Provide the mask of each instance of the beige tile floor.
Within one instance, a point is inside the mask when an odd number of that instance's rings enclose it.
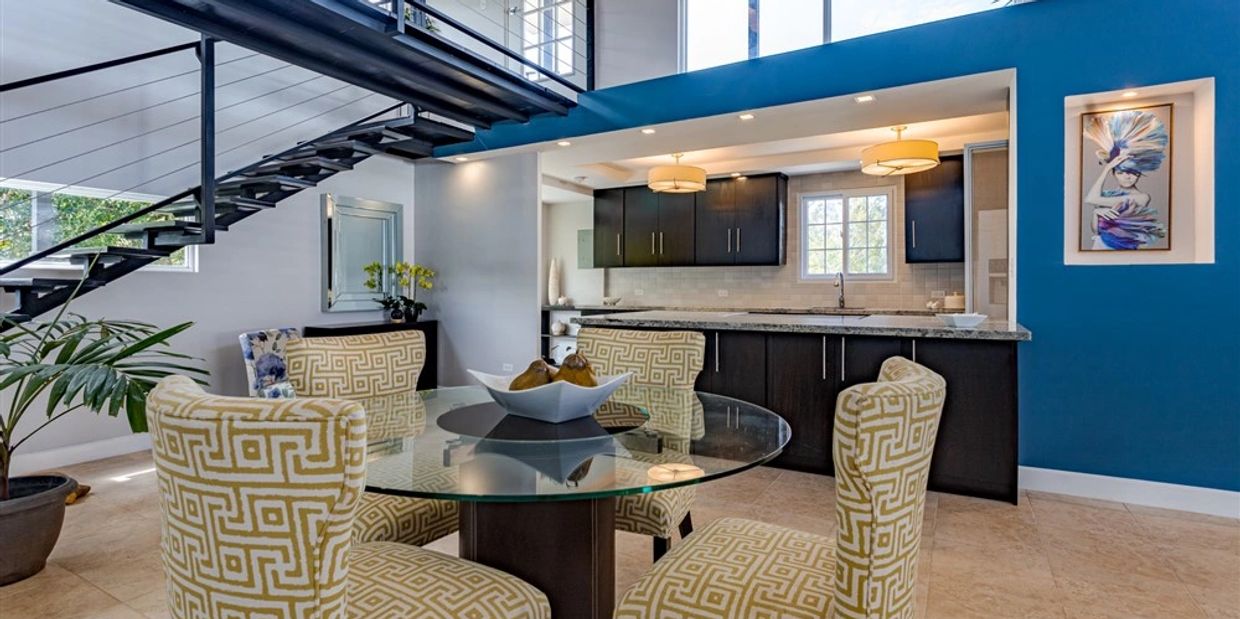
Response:
[[[918,599],[919,615],[932,618],[1075,617],[1157,618],[1240,617],[1240,521],[1032,492],[1023,494],[1019,506],[930,492],[925,519]],[[148,454],[136,454],[70,467],[65,471],[95,488],[81,504],[68,508],[64,532],[46,570],[33,578],[0,589],[0,616],[4,619],[116,619],[166,616],[158,550],[158,520],[152,464]],[[753,518],[823,534],[833,533],[833,479],[824,477],[762,468],[701,486],[692,515],[699,526],[721,516]],[[650,566],[650,540],[636,535],[618,534],[618,588],[625,588]],[[455,554],[454,536],[436,542],[431,548]]]

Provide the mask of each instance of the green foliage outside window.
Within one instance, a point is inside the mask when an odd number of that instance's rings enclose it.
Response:
[[[0,239],[0,260],[17,260],[54,243],[80,235],[147,206],[149,202],[99,198],[59,193],[50,195],[51,209],[32,214],[31,192],[0,187]],[[98,247],[107,246],[142,247],[143,240],[128,239],[118,234],[104,234],[80,243],[77,247]],[[34,247],[31,225],[36,221],[40,230],[52,230],[54,238]],[[162,265],[180,266],[186,263],[185,250],[179,250],[170,256],[155,262]],[[143,222],[172,219],[169,215],[161,213],[151,213],[135,221]]]
[[[30,225],[31,221],[30,204],[31,192],[8,188],[0,187],[0,260],[15,260],[31,254],[31,236]]]

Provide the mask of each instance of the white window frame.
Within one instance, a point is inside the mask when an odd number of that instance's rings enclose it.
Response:
[[[98,188],[33,181],[8,178],[0,181],[0,187],[47,194],[54,193],[92,198],[154,203],[167,198],[163,196],[133,192],[121,192]],[[193,273],[198,271],[198,245],[185,246],[185,263],[178,265],[152,264],[142,267],[141,271],[183,272]],[[83,267],[66,261],[45,259],[26,265],[23,269],[81,271]],[[15,260],[0,260],[0,267],[12,264]],[[30,208],[36,208],[32,201]]]
[[[822,274],[809,274],[808,269],[809,252],[808,239],[809,228],[808,219],[808,203],[813,200],[838,198],[843,202],[841,223],[843,240],[842,251],[842,262],[845,278],[850,281],[892,282],[896,281],[895,266],[895,223],[899,209],[896,203],[896,185],[802,193],[798,195],[799,259],[799,276],[801,280],[808,281],[832,280],[838,275],[833,272]],[[852,197],[866,197],[885,194],[888,206],[886,223],[887,231],[887,272],[883,274],[849,272],[848,257],[850,246],[848,232],[849,226],[848,199]]]
[[[542,5],[533,9],[526,9],[526,0],[521,0],[515,15],[518,23],[516,27],[521,39],[521,56],[550,72],[565,78],[576,76],[580,69],[577,62],[578,46],[577,18],[578,4],[577,0],[538,0]],[[570,18],[574,22],[568,26],[568,35],[559,37],[550,37],[548,32],[541,26],[541,20],[531,16],[550,13],[554,22],[560,8],[566,5],[570,8]],[[522,74],[528,79],[535,82],[548,80],[546,75],[527,66],[521,66]],[[524,31],[526,22],[534,18],[534,24],[539,34],[538,41],[524,41]],[[551,49],[552,67],[544,66],[541,59],[531,59],[527,54],[534,49],[539,57],[544,49]],[[561,44],[567,44],[569,56],[568,62],[570,69],[566,72],[561,72],[558,67],[562,59],[558,55]],[[556,21],[558,26],[564,26]]]

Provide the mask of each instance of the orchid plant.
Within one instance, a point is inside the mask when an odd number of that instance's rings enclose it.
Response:
[[[400,261],[390,265],[384,265],[378,262],[373,262],[365,266],[364,270],[368,277],[365,283],[366,288],[384,295],[376,300],[388,312],[398,311],[403,315],[416,321],[428,307],[425,303],[417,300],[418,290],[431,290],[434,286],[435,271],[422,265]]]

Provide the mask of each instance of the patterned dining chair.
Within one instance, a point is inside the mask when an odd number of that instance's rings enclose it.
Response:
[[[419,331],[410,330],[385,333],[349,336],[302,338],[291,340],[287,348],[289,382],[298,396],[355,399],[367,399],[415,396],[417,381],[425,362],[425,335]],[[392,541],[421,546],[452,533],[458,529],[458,505],[451,501],[402,497],[369,492],[363,494],[355,524],[358,541]],[[374,410],[370,425],[381,432],[370,435],[371,440],[395,437],[382,435],[381,429],[403,428],[401,419],[387,419],[386,415],[408,413],[407,409],[383,407]]]
[[[671,552],[622,596],[614,616],[625,619],[687,615],[698,619],[764,616],[866,619],[908,619],[914,616],[914,590],[929,467],[947,388],[943,377],[901,356],[884,361],[878,382],[857,385],[840,392],[835,413],[833,452],[837,475],[836,534],[834,539],[749,520],[729,518],[713,521]]]
[[[578,352],[588,359],[598,374],[609,375],[632,371],[631,383],[692,391],[697,376],[703,368],[705,353],[705,337],[701,332],[678,331],[664,332],[598,328],[582,328],[578,334]],[[689,486],[657,492],[623,496],[618,499],[615,520],[617,530],[652,536],[654,561],[658,561],[668,550],[671,540],[678,530],[682,538],[693,532],[690,509],[696,495],[696,488]]]
[[[173,375],[161,381],[148,397],[147,418],[151,432],[161,511],[161,549],[170,615],[175,619],[225,619],[262,616],[271,619],[369,619],[381,617],[472,617],[494,619],[541,619],[551,617],[545,594],[512,575],[464,560],[409,545],[388,542],[356,543],[351,538],[353,515],[364,489],[367,419],[361,403],[331,399],[259,399],[208,395],[189,378]]]

